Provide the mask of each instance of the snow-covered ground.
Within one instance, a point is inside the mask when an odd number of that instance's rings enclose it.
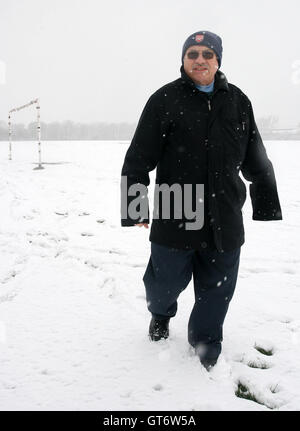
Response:
[[[266,147],[275,169],[284,220],[272,222],[252,221],[249,195],[244,210],[246,242],[242,249],[238,284],[225,322],[223,351],[216,367],[208,374],[190,349],[187,340],[187,324],[193,301],[192,283],[180,297],[178,314],[170,323],[170,339],[154,343],[149,342],[147,334],[150,316],[146,307],[142,277],[149,257],[150,247],[147,229],[120,227],[119,191],[120,171],[128,144],[113,142],[44,142],[41,149],[45,170],[34,170],[37,154],[37,143],[13,143],[13,160],[8,162],[8,144],[0,142],[0,197],[1,201],[0,234],[1,263],[0,268],[0,410],[300,410],[300,278],[297,272],[299,266],[300,200],[298,188],[300,184],[300,142],[265,142]],[[245,395],[250,392],[258,402],[236,397],[238,385]],[[261,347],[272,355],[260,353]]]

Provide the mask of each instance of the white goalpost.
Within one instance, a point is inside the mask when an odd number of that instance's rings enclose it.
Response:
[[[37,127],[38,149],[38,161],[39,161],[38,165],[35,169],[45,169],[42,165],[41,158],[41,136],[40,115],[40,108],[39,99],[36,99],[24,105],[10,110],[8,115],[9,141],[9,160],[12,160],[12,132],[11,113],[16,112],[28,107],[34,104],[36,104],[37,114]]]

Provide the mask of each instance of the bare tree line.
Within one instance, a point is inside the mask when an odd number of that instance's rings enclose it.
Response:
[[[71,121],[41,123],[42,136],[42,140],[131,140],[133,136],[136,127],[136,123],[128,123],[124,122],[120,123],[95,122],[91,123],[78,123]],[[293,129],[282,129],[278,128],[278,117],[270,116],[257,118],[257,124],[261,134],[264,139],[271,139],[300,140],[300,123]],[[28,140],[32,141],[36,139],[36,122],[32,122],[27,125],[20,123],[12,123],[13,140],[25,141]],[[8,126],[6,121],[0,121],[0,141],[4,141],[8,140]]]
[[[132,137],[136,127],[136,124],[126,123],[112,123],[98,122],[88,124],[80,123],[76,123],[72,121],[65,121],[63,122],[53,122],[49,123],[41,122],[42,139],[45,140],[130,140]],[[12,123],[12,134],[13,140],[34,140],[36,136],[36,122],[30,122],[27,126],[22,123]],[[8,126],[6,122],[0,120],[0,140],[8,140]]]

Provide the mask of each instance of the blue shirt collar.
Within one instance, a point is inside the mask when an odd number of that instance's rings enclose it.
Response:
[[[214,80],[211,84],[207,85],[203,85],[195,84],[196,88],[200,91],[202,91],[208,93],[213,92],[214,88],[214,82],[215,82]]]

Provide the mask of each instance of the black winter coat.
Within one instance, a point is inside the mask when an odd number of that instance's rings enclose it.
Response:
[[[253,220],[281,220],[282,217],[273,167],[267,156],[265,148],[255,122],[251,103],[245,94],[233,84],[228,83],[226,77],[221,71],[216,71],[214,89],[210,96],[206,93],[199,91],[181,67],[181,78],[167,84],[155,92],[149,99],[143,111],[130,146],[126,154],[121,176],[127,176],[128,187],[136,182],[149,186],[149,172],[156,168],[156,184],[204,184],[205,196],[204,203],[205,221],[202,229],[194,231],[184,230],[182,220],[173,219],[169,220],[154,219],[151,228],[150,241],[175,248],[216,249],[221,252],[232,250],[244,244],[244,232],[242,214],[242,208],[246,198],[246,187],[239,175],[240,171],[246,180],[251,182],[250,190],[253,212]],[[132,226],[142,220],[122,217],[122,226]],[[149,223],[149,218],[141,221]]]

